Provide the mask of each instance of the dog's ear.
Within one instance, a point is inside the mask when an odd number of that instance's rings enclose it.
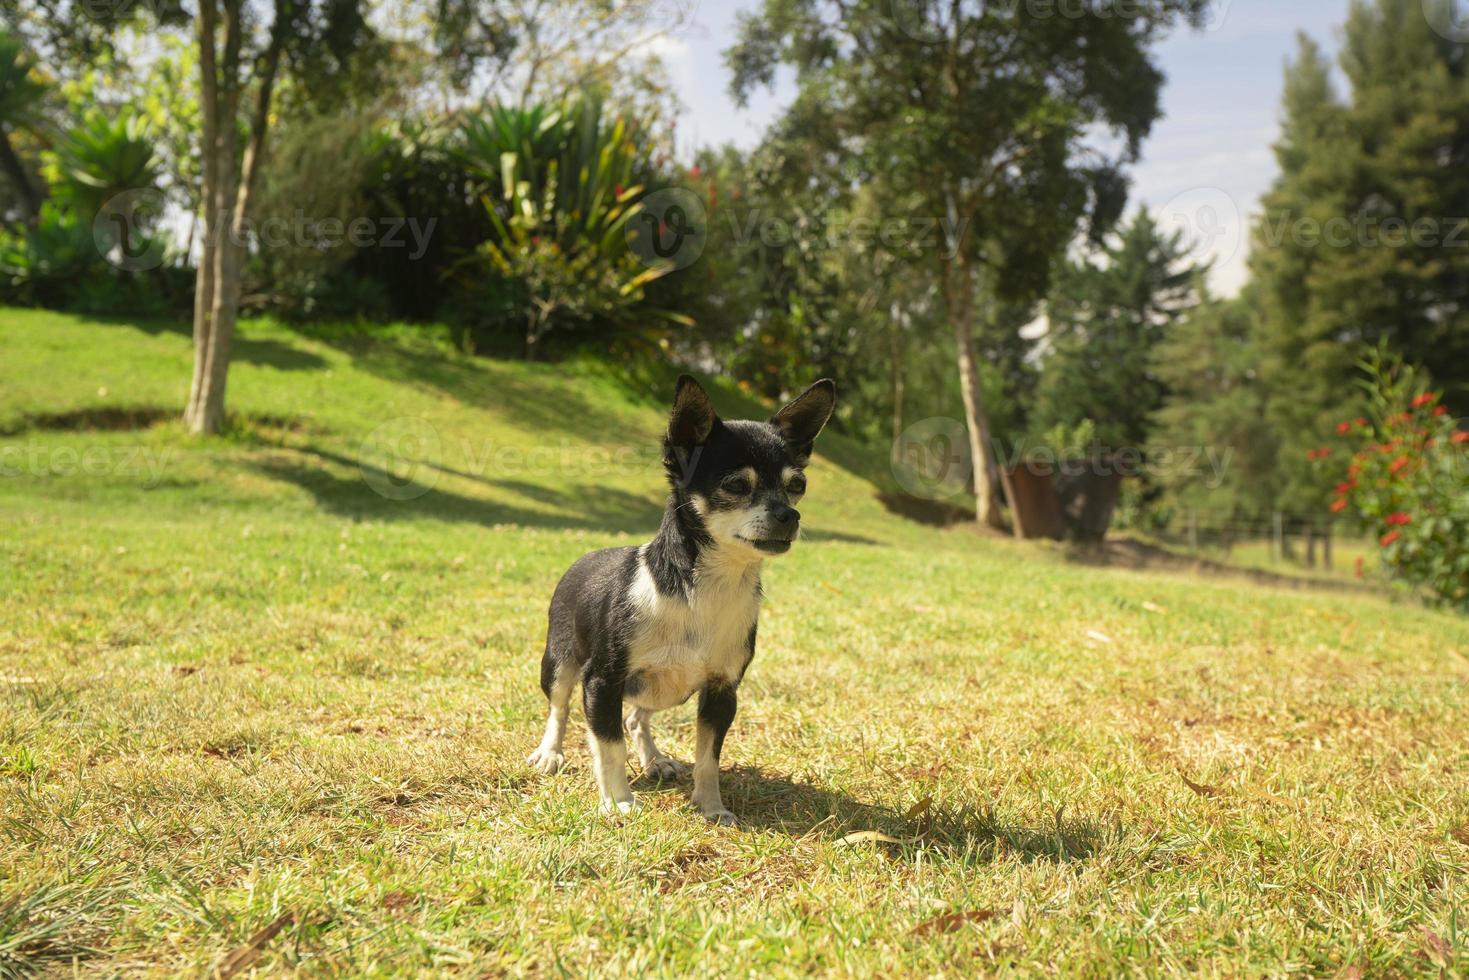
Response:
[[[678,377],[667,437],[669,444],[676,447],[691,447],[704,445],[718,420],[715,410],[705,391],[693,377],[685,374]]]
[[[773,416],[769,423],[777,428],[784,440],[800,458],[809,456],[815,439],[825,426],[834,411],[837,388],[831,379],[823,379],[812,385]]]

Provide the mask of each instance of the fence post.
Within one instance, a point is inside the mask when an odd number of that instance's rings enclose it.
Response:
[[[1284,555],[1283,520],[1280,511],[1274,511],[1273,516],[1273,552],[1274,560],[1278,562],[1283,561]]]
[[[1305,560],[1307,568],[1312,569],[1316,568],[1317,545],[1314,520],[1308,520],[1304,527],[1305,547]]]

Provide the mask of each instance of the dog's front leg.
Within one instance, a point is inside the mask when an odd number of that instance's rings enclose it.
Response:
[[[627,754],[623,731],[623,684],[621,678],[594,673],[583,680],[584,708],[589,730],[589,739],[595,777],[603,810],[612,813],[627,813],[636,807],[627,776]]]
[[[737,710],[736,688],[726,685],[711,686],[700,691],[696,737],[696,756],[694,768],[694,787],[691,799],[707,819],[722,825],[733,825],[736,821],[735,815],[724,806],[719,789],[719,762],[725,737]]]

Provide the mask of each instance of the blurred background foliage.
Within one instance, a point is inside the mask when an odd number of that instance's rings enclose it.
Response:
[[[770,0],[729,59],[746,87],[782,63],[804,66],[802,94],[755,148],[675,153],[678,100],[649,42],[675,26],[660,2],[482,3],[439,0],[391,5],[332,3],[313,9],[326,42],[300,52],[316,69],[282,79],[244,277],[243,311],[300,323],[421,324],[482,355],[556,358],[587,349],[632,365],[666,359],[725,376],[772,401],[817,375],[841,379],[841,425],[854,436],[884,444],[921,418],[965,418],[941,284],[924,263],[943,235],[901,223],[926,213],[921,167],[903,183],[903,148],[878,129],[864,152],[897,161],[882,188],[864,179],[825,100],[840,76],[814,73],[835,51],[782,39],[788,21],[813,4]],[[1469,70],[1461,48],[1429,29],[1418,0],[1373,0],[1351,8],[1337,71],[1307,39],[1287,71],[1278,181],[1261,204],[1246,290],[1234,298],[1212,297],[1190,243],[1126,203],[1126,170],[1096,162],[1067,175],[1066,200],[1088,211],[1040,256],[1010,248],[1030,273],[1024,289],[990,291],[973,336],[993,432],[1005,451],[1088,434],[1095,451],[1209,446],[1232,456],[1222,483],[1198,469],[1162,467],[1126,492],[1119,519],[1146,529],[1176,528],[1190,511],[1220,526],[1261,526],[1275,510],[1307,522],[1324,515],[1329,493],[1304,457],[1358,401],[1361,347],[1383,343],[1433,378],[1457,416],[1469,395],[1469,249],[1375,245],[1357,233],[1343,246],[1322,247],[1278,230],[1290,222],[1469,216]],[[167,2],[119,7],[107,23],[32,0],[3,0],[0,24],[0,303],[184,319],[190,310],[200,211],[198,63],[185,8]],[[694,195],[706,213],[702,256],[682,269],[645,262],[629,251],[627,235],[650,196],[677,188]],[[164,206],[139,212],[128,232],[160,247],[161,265],[130,271],[106,260],[103,245],[137,251],[140,242],[102,242],[96,219],[122,191],[154,193]],[[1061,102],[1021,125],[1073,139]],[[911,45],[850,23],[852,36]],[[1144,62],[1097,86],[1148,75]],[[1074,39],[1047,34],[1036,42],[1061,49]],[[1145,135],[1147,107],[1124,130]],[[1021,187],[1028,172],[1023,151],[1014,160]],[[365,217],[371,233],[348,234]]]

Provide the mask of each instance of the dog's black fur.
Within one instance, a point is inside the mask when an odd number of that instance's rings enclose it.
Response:
[[[648,545],[594,551],[577,561],[559,582],[551,602],[540,684],[552,706],[544,739],[529,761],[548,773],[560,769],[567,708],[576,680],[581,680],[595,773],[604,809],[626,811],[635,806],[627,784],[624,725],[633,736],[645,772],[660,778],[679,775],[685,767],[657,751],[648,728],[649,716],[699,693],[694,802],[711,821],[734,822],[718,795],[718,760],[737,707],[736,691],[755,651],[762,559],[789,551],[799,532],[799,515],[794,506],[806,489],[804,473],[814,441],[835,408],[835,386],[829,379],[817,382],[766,422],[720,420],[703,389],[689,376],[679,378],[662,455],[671,490],[659,531]]]

